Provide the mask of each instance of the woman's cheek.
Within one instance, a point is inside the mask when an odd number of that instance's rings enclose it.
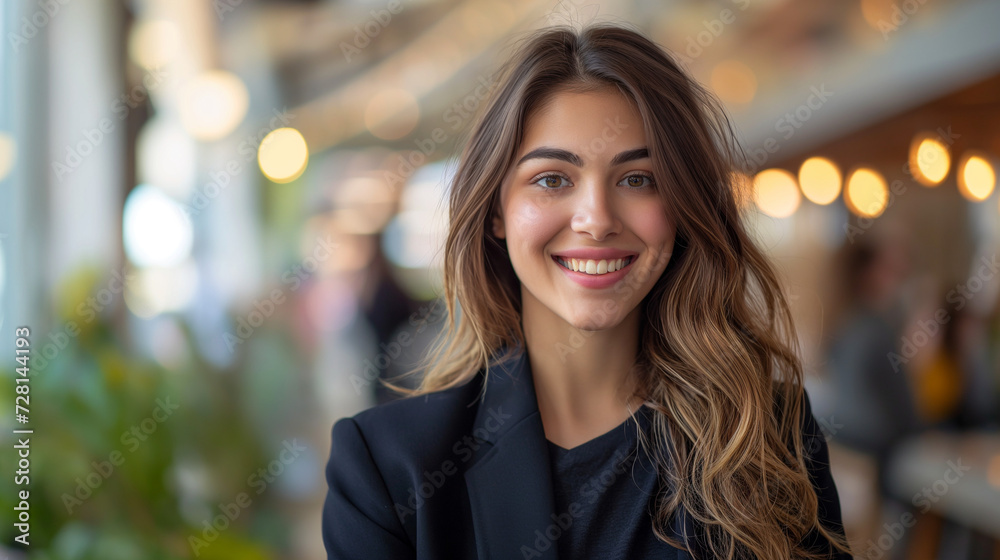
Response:
[[[516,229],[510,233],[523,238],[529,244],[535,242],[544,244],[559,228],[559,221],[555,213],[542,207],[542,205],[536,201],[528,199],[511,206],[508,213]]]
[[[510,216],[515,227],[519,229],[535,227],[542,219],[542,213],[537,203],[529,199],[514,200],[508,211],[508,216]]]
[[[675,227],[666,215],[665,210],[655,210],[648,207],[635,213],[634,230],[638,235],[649,243],[656,245],[663,244],[669,248],[672,244],[675,231]]]

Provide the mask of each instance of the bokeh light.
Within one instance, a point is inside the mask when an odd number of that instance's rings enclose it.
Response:
[[[909,156],[909,164],[911,172],[918,182],[926,186],[936,186],[946,177],[950,166],[950,156],[947,148],[939,139],[928,134],[922,134],[915,137],[911,145]]]
[[[888,190],[886,182],[882,175],[876,171],[869,168],[858,168],[848,176],[845,189],[845,202],[849,210],[858,216],[872,218],[881,215],[887,206],[888,202]]]
[[[230,134],[242,121],[246,114],[249,104],[249,97],[246,86],[239,77],[229,72],[218,70],[201,73],[185,86],[182,92],[179,106],[181,121],[185,129],[195,138],[205,141],[217,140]]]
[[[192,259],[186,259],[173,266],[139,268],[131,273],[133,279],[125,293],[126,305],[134,315],[144,318],[149,318],[163,313],[183,310],[193,301],[198,283],[198,271]]]
[[[372,98],[365,109],[364,117],[366,126],[373,135],[383,140],[393,140],[401,138],[413,131],[419,121],[420,113],[417,101],[413,95],[406,91],[398,89],[387,88],[382,90]]]
[[[286,127],[274,130],[267,134],[261,143],[258,152],[258,164],[263,174],[272,181],[278,183],[286,183],[294,180],[300,176],[307,167],[309,155],[308,147],[304,138],[298,130]]]
[[[964,154],[958,167],[957,180],[960,193],[968,199],[974,201],[982,201],[989,197],[995,188],[996,180],[996,175],[992,164],[985,155],[975,152]]]
[[[390,219],[395,208],[396,197],[394,190],[383,180],[377,177],[356,177],[347,180],[339,186],[333,197],[335,206],[333,213],[334,218],[341,232],[356,234],[371,234],[380,231]]]
[[[157,117],[146,123],[137,138],[137,177],[139,182],[156,185],[179,200],[184,200],[189,196],[195,185],[197,150],[193,141],[176,122],[162,117]]]
[[[158,188],[145,184],[141,184],[131,191],[125,202],[123,214],[123,243],[128,258],[139,267],[168,267],[176,265],[188,257],[191,253],[193,242],[193,230],[191,222],[180,205]]]
[[[16,160],[17,151],[14,139],[8,134],[4,132],[0,132],[0,181],[4,180],[13,167]]]
[[[315,259],[319,263],[318,275],[325,277],[331,277],[342,273],[362,270],[371,265],[376,250],[375,237],[368,235],[356,235],[339,229],[339,222],[328,214],[321,214],[308,219],[302,232],[299,243],[299,256],[304,261],[321,251],[325,251],[324,245],[333,246],[334,256],[325,260]]]
[[[132,29],[129,37],[128,48],[129,57],[136,63],[146,69],[152,69],[164,66],[175,60],[182,45],[181,40],[181,35],[175,23],[169,20],[153,19],[139,22]]]
[[[836,200],[842,189],[842,177],[839,168],[831,160],[820,157],[812,157],[804,161],[799,170],[798,179],[803,195],[812,202],[821,205],[826,205]]]
[[[773,168],[761,171],[755,176],[754,185],[755,202],[760,210],[767,215],[778,218],[784,218],[792,215],[799,208],[801,197],[794,176],[786,170]]]
[[[452,171],[447,169],[444,162],[437,162],[420,168],[405,186],[400,198],[399,211],[386,226],[383,238],[383,249],[389,261],[402,268],[418,269],[437,268],[441,266],[444,246],[449,220],[446,206],[442,201],[446,200],[446,186],[450,180],[448,174]]]
[[[756,94],[758,82],[755,74],[749,66],[737,60],[727,60],[719,63],[712,69],[710,81],[712,88],[723,101],[735,104],[747,104],[751,102]]]
[[[861,0],[860,6],[862,15],[866,23],[875,29],[881,32],[885,30],[886,26],[892,23],[893,11],[895,4],[894,0]]]

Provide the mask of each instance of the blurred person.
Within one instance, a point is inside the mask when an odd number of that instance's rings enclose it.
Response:
[[[377,405],[397,399],[398,394],[387,389],[381,380],[392,377],[390,373],[396,360],[401,358],[401,352],[386,350],[393,345],[399,328],[407,326],[407,319],[418,311],[418,302],[407,294],[392,275],[391,266],[382,249],[381,234],[377,234],[374,243],[374,257],[365,272],[365,278],[359,298],[363,315],[368,320],[375,334],[375,346],[369,359],[370,363],[379,364],[387,360],[389,364],[385,367],[379,366],[378,381],[372,384]],[[381,354],[384,359],[378,359]]]
[[[963,346],[970,348],[964,359],[973,373],[967,390],[970,413],[963,415],[964,422],[979,428],[996,430],[1000,425],[1000,368],[997,363],[1000,357],[1000,329],[996,326],[1000,318],[1000,298],[994,298],[986,313],[982,315],[971,314],[966,323],[961,326],[958,338]]]
[[[772,265],[748,234],[736,201],[742,196],[733,171],[746,169],[728,119],[716,99],[682,70],[664,49],[629,27],[599,23],[580,30],[557,26],[533,33],[509,60],[472,130],[451,186],[449,231],[445,248],[444,283],[449,322],[423,364],[421,384],[404,398],[335,422],[321,530],[329,558],[850,558],[825,443],[805,393],[791,314]]]
[[[834,440],[854,450],[870,455],[877,462],[877,482],[880,493],[886,496],[885,465],[887,456],[898,441],[920,426],[915,389],[910,376],[911,366],[902,345],[908,313],[901,296],[909,270],[909,249],[902,234],[882,235],[874,231],[846,243],[835,260],[842,277],[841,317],[828,345],[827,366],[835,396],[832,416],[837,424]]]
[[[955,318],[948,311],[944,298],[934,298],[928,308],[916,314],[904,334],[901,360],[907,363],[914,389],[916,412],[925,427],[937,427],[952,426],[957,416],[961,399],[966,386],[960,362]],[[905,356],[913,353],[911,359]]]
[[[920,419],[926,428],[953,430],[973,430],[991,425],[995,389],[990,370],[986,327],[984,319],[962,300],[955,299],[955,291],[950,290],[936,300],[937,306],[916,319],[907,339],[911,346],[926,339],[927,343],[918,349],[911,369]]]
[[[972,287],[968,281],[964,285],[967,294],[961,296],[963,289],[956,285],[945,294],[945,300],[954,307],[951,338],[956,359],[963,371],[965,383],[960,405],[955,422],[960,429],[995,430],[1000,424],[1000,372],[997,366],[1000,344],[997,336],[1000,331],[996,326],[1000,313],[1000,277],[986,273],[987,279],[971,301],[967,297]],[[982,279],[984,271],[982,265],[996,260],[996,249],[992,248],[982,252],[980,258],[974,258],[972,269]]]
[[[955,425],[960,408],[962,394],[966,388],[957,345],[955,323],[948,322],[941,326],[941,335],[929,337],[931,344],[921,352],[928,355],[925,361],[915,363],[911,369],[918,413],[923,424],[929,427],[951,427]]]

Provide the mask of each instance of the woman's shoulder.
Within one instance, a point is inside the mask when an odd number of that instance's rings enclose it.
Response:
[[[477,413],[481,383],[479,374],[459,386],[415,396],[404,397],[366,409],[350,417],[341,418],[334,423],[332,433],[334,448],[348,446],[359,450],[363,448],[375,463],[382,465],[419,462],[450,454],[455,441],[461,441],[461,434],[468,433]]]
[[[787,396],[797,396],[802,414],[802,420],[804,424],[808,424],[810,419],[815,421],[809,396],[804,386],[790,381],[778,380],[772,380],[772,390],[774,409],[775,414],[780,414]]]
[[[775,406],[776,414],[780,414],[784,400],[790,396],[799,400],[801,437],[807,474],[817,496],[818,516],[820,522],[829,530],[842,535],[844,531],[839,496],[833,476],[829,457],[828,436],[822,429],[813,412],[809,396],[804,386],[797,385],[790,382],[774,382]],[[834,550],[817,531],[813,530],[806,537],[807,547],[820,551]],[[851,558],[846,554],[834,551],[834,558]]]
[[[371,407],[356,414],[349,418],[365,431],[377,432],[416,429],[423,430],[439,427],[438,424],[454,422],[470,414],[475,415],[475,404],[481,388],[478,375],[457,386],[413,396],[407,396]]]
[[[380,546],[384,557],[411,557],[416,530],[414,513],[417,506],[410,504],[414,491],[426,482],[425,476],[430,473],[441,496],[430,508],[448,507],[453,501],[444,497],[452,494],[436,483],[460,478],[461,462],[456,458],[454,446],[476,418],[477,377],[459,386],[418,396],[403,398],[376,406],[336,421],[332,427],[330,454],[325,471],[329,490],[324,507],[324,541],[328,548],[370,539],[364,546]],[[462,488],[463,484],[453,483],[450,488]]]

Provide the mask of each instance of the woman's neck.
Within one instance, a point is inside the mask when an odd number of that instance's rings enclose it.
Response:
[[[635,395],[638,379],[634,364],[638,353],[640,309],[636,309],[615,327],[597,331],[583,331],[571,325],[529,296],[523,300],[523,325],[538,405],[547,439],[565,448],[570,448],[605,433],[620,424],[642,405],[644,398]]]

